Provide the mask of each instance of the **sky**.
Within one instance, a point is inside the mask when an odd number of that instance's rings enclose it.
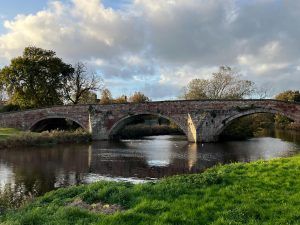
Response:
[[[223,65],[231,66],[241,74],[243,79],[254,81],[259,88],[268,89],[269,98],[282,91],[290,89],[299,91],[300,83],[300,1],[290,0],[137,0],[65,0],[61,1],[49,0],[0,0],[0,68],[8,64],[12,58],[21,55],[23,50],[27,46],[34,46],[54,50],[65,62],[74,64],[79,61],[86,63],[90,71],[94,71],[104,79],[106,87],[110,89],[114,97],[124,94],[129,95],[136,91],[142,91],[153,100],[176,99],[180,96],[183,87],[191,80],[195,78],[208,78]]]

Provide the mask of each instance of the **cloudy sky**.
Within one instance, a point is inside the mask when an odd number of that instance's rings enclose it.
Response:
[[[0,67],[8,64],[11,58],[21,54],[24,47],[33,45],[39,47],[56,51],[57,55],[69,63],[80,61],[87,63],[90,69],[98,72],[104,79],[107,87],[112,90],[113,95],[117,96],[124,93],[128,95],[135,91],[142,91],[155,100],[168,99],[176,99],[184,85],[194,78],[206,78],[221,65],[229,65],[242,73],[245,79],[249,79],[255,82],[258,86],[270,89],[270,95],[288,89],[299,89],[300,85],[300,1],[290,0],[137,0],[65,0],[61,1],[43,0],[0,0]]]

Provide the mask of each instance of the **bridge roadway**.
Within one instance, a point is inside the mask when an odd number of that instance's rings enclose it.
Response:
[[[228,125],[237,118],[256,113],[264,113],[281,114],[293,120],[296,126],[300,126],[300,104],[293,102],[286,102],[268,99],[258,100],[189,100],[163,101],[140,103],[131,103],[103,105],[96,104],[90,105],[74,105],[60,106],[15,112],[3,113],[0,114],[0,127],[11,127],[26,130],[31,130],[41,121],[56,118],[60,119],[64,118],[74,121],[84,129],[91,132],[94,140],[106,140],[114,137],[120,129],[131,122],[136,116],[143,115],[156,115],[167,119],[177,124],[185,134],[190,142],[212,142],[217,141],[219,136]]]

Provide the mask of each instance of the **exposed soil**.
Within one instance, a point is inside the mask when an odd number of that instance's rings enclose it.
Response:
[[[88,210],[92,212],[106,214],[113,214],[117,212],[123,211],[123,209],[120,205],[114,204],[106,204],[101,202],[90,204],[89,204],[85,202],[81,199],[80,198],[76,198],[73,202],[68,205],[70,206]]]

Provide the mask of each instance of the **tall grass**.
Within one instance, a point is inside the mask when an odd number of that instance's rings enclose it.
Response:
[[[24,187],[20,186],[6,185],[4,188],[0,189],[0,215],[5,213],[10,210],[15,210],[19,208],[32,201],[37,193],[30,193],[26,192]]]
[[[21,132],[15,135],[12,135],[4,139],[0,140],[0,149],[19,147],[29,146],[50,145],[58,144],[63,143],[77,143],[90,142],[91,140],[91,134],[86,132],[81,129],[77,129],[79,130],[71,131],[63,131],[55,130],[48,132],[50,131],[45,131],[41,133],[25,132]]]

